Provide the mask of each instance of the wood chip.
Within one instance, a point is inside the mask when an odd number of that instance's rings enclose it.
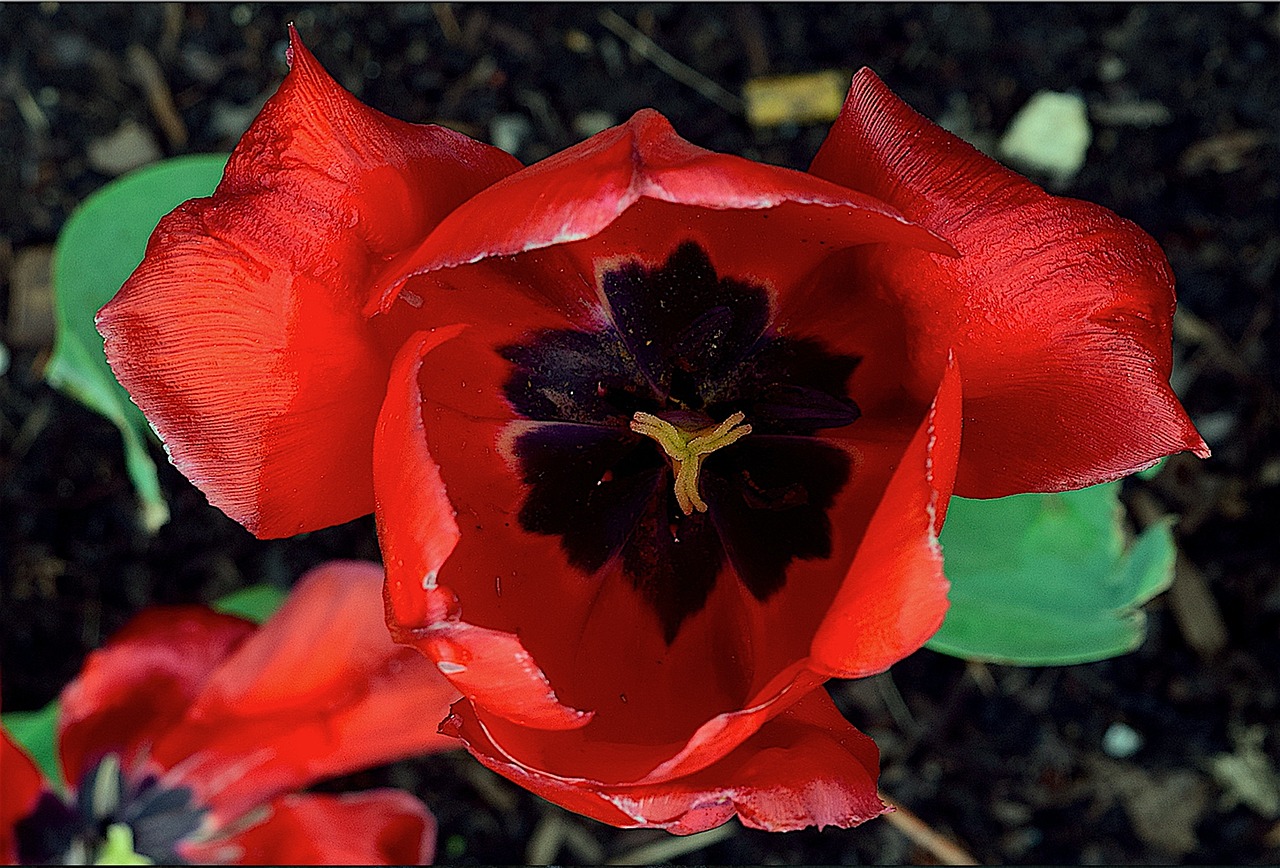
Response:
[[[1233,172],[1243,167],[1246,156],[1266,141],[1266,137],[1262,132],[1251,130],[1232,130],[1193,143],[1179,158],[1178,167],[1181,172],[1188,175],[1195,175],[1210,171],[1221,174]]]
[[[1124,807],[1136,835],[1156,852],[1181,858],[1199,848],[1196,829],[1208,810],[1210,789],[1203,777],[1187,769],[1153,772],[1129,764],[1107,763],[1107,774],[1099,775]]]
[[[1051,176],[1062,182],[1069,180],[1083,168],[1092,137],[1085,100],[1075,94],[1040,90],[1016,114],[997,146],[1000,156],[1014,163]]]
[[[1223,790],[1220,809],[1226,811],[1242,803],[1264,818],[1273,820],[1280,816],[1280,776],[1264,749],[1268,728],[1260,725],[1245,727],[1234,727],[1231,734],[1235,749],[1234,753],[1216,755],[1210,759],[1211,772]]]
[[[10,295],[6,339],[11,346],[26,348],[45,348],[53,346],[55,326],[51,268],[53,249],[51,245],[19,249],[15,254],[10,277]]]
[[[1226,628],[1217,603],[1210,590],[1203,573],[1179,550],[1175,565],[1175,577],[1169,592],[1170,602],[1181,633],[1190,646],[1206,659],[1214,657],[1224,649],[1228,640]]]
[[[177,150],[185,147],[188,139],[188,131],[174,104],[172,94],[159,64],[149,51],[141,45],[133,44],[128,47],[126,54],[132,75],[144,91],[152,113],[170,145]]]
[[[758,128],[831,122],[839,115],[850,81],[849,74],[836,70],[828,70],[813,73],[755,78],[746,82],[743,89],[747,118],[751,125]]]
[[[87,155],[90,166],[96,171],[115,177],[159,160],[163,155],[151,132],[134,120],[125,120],[112,134],[90,141],[87,146]]]

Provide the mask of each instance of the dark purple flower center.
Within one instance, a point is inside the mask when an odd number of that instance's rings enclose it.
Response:
[[[191,788],[166,786],[151,774],[136,781],[125,775],[116,756],[112,754],[103,758],[83,776],[71,803],[50,792],[43,793],[33,812],[15,824],[18,858],[20,864],[95,864],[119,844],[110,840],[114,830],[128,829],[132,852],[159,864],[185,864],[177,846],[200,829],[208,810],[198,805]]]
[[[525,420],[512,448],[527,491],[518,519],[527,532],[559,536],[569,564],[591,576],[615,562],[658,617],[668,643],[674,640],[684,620],[702,609],[728,564],[755,598],[764,601],[785,585],[788,566],[797,559],[825,558],[831,554],[830,506],[851,475],[849,454],[816,432],[850,425],[861,413],[847,393],[847,382],[859,359],[831,353],[816,340],[778,335],[772,328],[769,295],[764,287],[717,275],[704,249],[686,241],[655,269],[630,261],[604,274],[601,287],[606,323],[596,331],[544,330],[499,351],[514,367],[504,389],[508,402]]]

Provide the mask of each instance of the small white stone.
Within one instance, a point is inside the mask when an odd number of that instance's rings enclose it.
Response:
[[[113,177],[159,160],[163,155],[151,132],[134,120],[126,120],[111,135],[91,141],[87,147],[88,162],[94,170]]]
[[[1127,66],[1122,59],[1114,55],[1106,55],[1100,61],[1097,68],[1099,79],[1106,83],[1113,83],[1122,79],[1128,71]]]
[[[583,111],[574,117],[572,124],[575,133],[585,139],[617,124],[616,118],[608,112],[597,110]]]
[[[1121,722],[1116,722],[1109,726],[1103,735],[1102,744],[1103,751],[1109,756],[1116,759],[1125,759],[1131,757],[1142,747],[1143,741],[1142,735],[1128,725]]]
[[[490,140],[493,145],[510,154],[515,155],[533,133],[533,127],[529,119],[522,115],[516,114],[500,114],[493,118],[490,125]]]
[[[1016,164],[1051,176],[1060,181],[1068,181],[1083,167],[1092,135],[1084,100],[1079,95],[1042,91],[1034,95],[1014,117],[998,146],[1000,156]]]

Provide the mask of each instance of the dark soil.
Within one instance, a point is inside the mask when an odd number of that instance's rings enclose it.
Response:
[[[1262,751],[1252,777],[1273,787],[1280,744],[1280,544],[1279,331],[1275,321],[1280,258],[1280,13],[1275,5],[656,5],[611,7],[672,55],[735,95],[750,76],[871,66],[909,103],[981,144],[994,143],[1017,110],[1039,89],[1080,92],[1093,114],[1094,140],[1084,171],[1054,191],[1100,203],[1138,222],[1165,247],[1177,275],[1180,297],[1175,385],[1216,454],[1209,461],[1175,458],[1154,481],[1129,483],[1125,497],[1181,516],[1182,591],[1151,603],[1149,640],[1133,655],[1093,665],[1035,670],[971,665],[923,650],[877,680],[832,687],[851,720],[875,736],[883,751],[885,792],[988,863],[1263,863],[1280,861],[1280,826],[1263,799],[1244,803],[1222,772],[1222,754],[1246,755],[1251,731]],[[284,73],[285,24],[290,21],[336,78],[366,102],[400,119],[442,122],[481,139],[514,131],[517,156],[529,163],[577,141],[595,112],[616,123],[645,105],[656,107],[697,145],[804,169],[826,133],[824,124],[757,132],[729,104],[719,105],[642,58],[601,22],[599,5],[453,6],[66,5],[0,5],[0,311],[18,303],[8,277],[15,254],[53,241],[74,206],[111,178],[89,161],[89,147],[133,120],[166,155],[227,150]],[[54,698],[91,650],[147,604],[206,601],[256,581],[288,585],[306,568],[332,556],[377,557],[371,519],[285,541],[259,542],[216,510],[171,467],[161,468],[174,519],[152,538],[139,530],[118,436],[110,424],[42,383],[49,336],[19,336],[11,313],[5,340],[13,356],[0,382],[0,613],[4,710],[34,709]],[[618,831],[562,812],[481,769],[466,756],[448,755],[358,775],[352,783],[405,785],[427,801],[441,820],[441,861],[512,863],[537,855],[568,863],[619,856],[663,833]],[[882,819],[858,829],[772,834],[743,830],[676,861],[730,863],[900,863],[932,859]],[[130,45],[153,55],[175,108],[178,128],[149,104]],[[1103,751],[1105,732],[1119,722],[1139,733],[1142,746],[1122,759]],[[1226,624],[1226,644],[1215,652],[1202,636],[1216,609]],[[1140,99],[1164,108],[1143,120],[1123,110]],[[565,846],[529,850],[534,831]],[[1196,579],[1209,587],[1209,602],[1195,602]]]

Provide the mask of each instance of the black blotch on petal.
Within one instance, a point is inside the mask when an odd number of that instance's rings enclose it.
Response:
[[[793,560],[830,557],[832,525],[827,514],[837,495],[850,478],[851,462],[846,452],[817,439],[787,437],[749,436],[733,446],[710,456],[704,464],[703,491],[731,564],[754,597],[763,602],[785,584],[787,568]]]
[[[46,791],[40,795],[32,812],[14,823],[13,831],[18,863],[24,865],[47,864],[57,864],[61,861],[77,835],[85,828],[86,822],[77,811],[67,805],[56,794]]]
[[[158,864],[178,864],[183,861],[178,852],[178,844],[196,833],[204,823],[204,809],[198,807],[194,791],[188,787],[166,787],[156,784],[144,790],[121,810],[118,818],[133,829],[135,851]]]
[[[42,795],[34,811],[13,825],[20,864],[59,864],[73,855],[86,856],[92,861],[100,858],[108,828],[119,823],[128,826],[132,833],[134,852],[156,864],[188,864],[179,851],[183,842],[192,838],[206,823],[208,809],[200,804],[193,789],[185,786],[168,786],[152,775],[137,779],[124,775],[118,765],[100,761],[83,774],[78,784],[76,797],[69,804],[48,791]],[[112,775],[104,781],[102,775]]]
[[[860,409],[847,395],[847,382],[861,359],[829,353],[819,342],[813,340],[779,337],[759,343],[751,354],[709,389],[710,407],[727,406],[746,412],[754,430],[760,433],[795,434],[809,435],[823,428],[843,427],[860,417]]]
[[[673,642],[684,620],[700,611],[705,605],[724,563],[724,552],[715,527],[706,514],[696,513],[686,517],[678,510],[671,483],[671,477],[668,472],[664,477],[664,487],[659,495],[650,499],[634,533],[623,548],[623,571],[640,594],[656,611],[667,644]]]
[[[775,384],[762,388],[750,407],[753,430],[761,434],[771,433],[801,435],[810,434],[820,429],[844,427],[860,418],[860,409],[852,400],[832,395],[824,391],[799,385]]]
[[[515,412],[534,422],[512,445],[527,490],[517,519],[527,532],[558,536],[569,565],[590,577],[619,557],[622,573],[656,615],[668,644],[674,640],[684,622],[704,608],[720,574],[730,563],[750,593],[763,602],[783,587],[791,562],[830,556],[833,530],[827,512],[851,474],[851,460],[840,448],[812,437],[819,430],[844,427],[859,418],[859,407],[848,396],[848,381],[859,359],[831,353],[819,341],[769,332],[770,302],[766,288],[717,275],[707,254],[694,242],[685,242],[655,269],[632,261],[603,274],[601,287],[611,322],[597,331],[545,330],[497,351],[514,366],[503,391]],[[684,416],[694,427],[744,413],[753,433],[707,457],[700,476],[700,491],[711,511],[684,516],[676,504],[671,466],[660,445],[628,430],[636,411],[658,414],[673,422]]]
[[[527,419],[578,422],[625,427],[636,411],[656,407],[653,401],[637,401],[646,385],[622,342],[610,331],[590,333],[570,330],[546,330],[536,334],[527,344],[502,347],[498,353],[516,366],[505,386],[504,395],[514,409]]]
[[[765,288],[717,275],[707,254],[694,242],[684,242],[658,268],[648,269],[638,263],[629,263],[603,275],[603,289],[617,330],[643,373],[664,400],[670,395],[686,407],[691,400],[698,400],[706,376],[731,368],[750,351],[768,324],[770,312],[768,295]],[[681,395],[672,388],[677,372],[682,372],[692,389]]]
[[[649,447],[648,442],[629,431],[586,425],[550,423],[536,425],[517,437],[515,444],[528,493],[517,518],[528,532],[561,536],[561,546],[572,566],[589,574],[596,572],[620,549],[652,501],[660,498],[669,473],[664,458]]]

